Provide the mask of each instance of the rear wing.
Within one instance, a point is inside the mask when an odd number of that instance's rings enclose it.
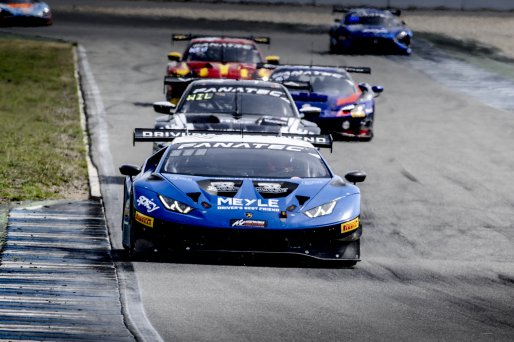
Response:
[[[186,84],[187,87],[187,85],[195,80],[199,79],[200,78],[192,77],[183,77],[169,76],[165,76],[164,79],[164,83],[165,85],[169,85]]]
[[[348,72],[350,73],[354,73],[371,74],[371,69],[370,67],[360,66],[348,66],[326,65],[320,65],[316,64],[311,65],[299,64],[283,64],[279,66],[275,66],[275,68],[299,67],[312,68],[322,67],[343,69]]]
[[[357,8],[353,7],[346,7],[339,5],[334,5],[332,9],[332,13],[347,13],[351,11],[353,11],[357,9],[379,9],[381,8],[369,7],[363,7]],[[392,14],[396,16],[400,16],[401,14],[401,10],[396,8],[387,8],[383,9],[382,7],[382,10],[388,11]]]
[[[282,81],[281,83],[287,88],[291,90],[304,90],[310,92],[312,92],[312,86],[310,82],[306,81]]]
[[[254,35],[246,36],[242,36],[220,35],[214,35],[214,36],[203,34],[204,35],[194,34],[189,33],[187,34],[172,34],[171,39],[173,45],[173,41],[188,41],[192,39],[201,38],[227,38],[244,39],[251,40],[259,44],[265,44],[270,45],[271,38],[267,36],[252,36]]]
[[[240,130],[197,130],[175,129],[157,129],[135,128],[133,134],[133,145],[136,142],[170,142],[179,137],[190,136],[201,136],[199,137],[222,135],[238,135],[243,136],[247,135],[283,137],[310,142],[313,146],[321,148],[329,148],[332,152],[333,140],[331,135],[302,134],[282,133],[261,132]]]
[[[339,68],[342,68],[351,73],[356,73],[371,74],[371,68],[369,67],[362,67],[346,66],[342,66]]]

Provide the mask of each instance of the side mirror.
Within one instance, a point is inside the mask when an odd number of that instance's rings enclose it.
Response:
[[[359,89],[363,92],[369,92],[370,90],[370,88],[368,84],[366,83],[359,83],[358,85]]]
[[[266,61],[268,64],[275,65],[279,65],[280,61],[280,57],[278,56],[266,56]]]
[[[166,101],[160,101],[158,102],[154,102],[153,105],[154,111],[158,113],[171,115],[175,113],[176,107],[176,105],[170,102]]]
[[[372,88],[371,88],[374,93],[375,98],[376,97],[380,95],[380,93],[382,93],[384,89],[382,86],[380,86],[374,85],[376,86],[372,86]]]
[[[366,177],[366,173],[362,171],[350,171],[352,172],[348,172],[345,176],[345,179],[350,182],[354,184],[359,182],[363,182],[364,181]]]
[[[321,112],[321,108],[312,106],[305,106],[299,109],[300,116],[303,118],[305,117],[308,119],[309,117],[318,116]]]
[[[177,52],[169,52],[167,56],[168,60],[172,62],[179,62],[182,58],[182,57],[181,53]]]
[[[121,174],[126,176],[130,176],[130,177],[138,175],[141,171],[140,167],[133,165],[129,164],[125,164],[125,165],[120,166],[119,170]]]

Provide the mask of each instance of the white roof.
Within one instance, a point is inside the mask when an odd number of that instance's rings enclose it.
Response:
[[[292,146],[307,147],[313,148],[314,147],[311,143],[301,140],[292,138],[276,136],[264,136],[248,134],[243,136],[234,134],[214,134],[210,135],[202,134],[192,135],[182,137],[178,137],[173,140],[172,144],[192,143],[203,142],[233,142],[246,143],[269,144],[288,145]]]

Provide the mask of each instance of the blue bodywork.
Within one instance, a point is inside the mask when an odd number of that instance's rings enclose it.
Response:
[[[281,66],[274,70],[270,76],[270,80],[284,84],[288,89],[299,110],[307,106],[317,107],[321,109],[320,115],[310,115],[304,118],[317,124],[325,134],[331,134],[335,137],[350,138],[369,140],[373,138],[373,123],[375,112],[375,97],[384,90],[382,86],[371,86],[366,83],[356,83],[344,67],[300,66]],[[369,68],[356,68],[348,67],[349,70],[367,69],[366,73],[370,72]]]
[[[389,10],[385,10],[364,8],[345,10],[345,14],[341,20],[336,20],[336,24],[332,26],[329,32],[330,38],[330,51],[333,53],[364,53],[373,52],[403,54],[409,55],[412,51],[410,45],[413,34],[406,24]]]
[[[52,14],[48,4],[39,0],[0,0],[0,25],[4,26],[11,25],[52,25]]]
[[[149,158],[141,168],[132,172],[123,171],[124,165],[119,169],[126,177],[124,189],[123,240],[124,248],[131,251],[137,249],[138,240],[150,241],[157,250],[170,249],[177,252],[196,251],[229,251],[265,253],[289,253],[307,255],[318,259],[341,260],[353,264],[360,260],[359,240],[362,230],[360,222],[360,189],[351,183],[365,180],[356,180],[347,175],[348,182],[330,172],[329,176],[321,178],[270,178],[197,176],[186,174],[171,174],[164,171],[164,162],[172,151],[178,149],[174,142]],[[309,217],[304,212],[335,200],[336,204],[331,213],[317,217]],[[169,210],[162,198],[172,199],[179,202],[185,210]],[[322,157],[314,147],[304,153],[314,153]],[[245,167],[233,159],[233,165],[228,167]]]

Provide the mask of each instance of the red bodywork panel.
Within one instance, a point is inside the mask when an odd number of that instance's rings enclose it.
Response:
[[[261,79],[263,75],[259,75],[255,63],[248,63],[228,62],[224,63],[215,61],[183,61],[173,65],[169,65],[167,69],[167,75],[171,75],[184,76],[188,74],[201,78],[216,78],[239,79]],[[246,39],[234,38],[208,38],[192,39],[186,51],[188,51],[190,45],[201,43],[216,43],[235,44],[250,45],[258,51],[256,44],[252,41]],[[261,61],[265,61],[259,51]],[[267,76],[270,72],[265,72],[263,68],[263,71]]]

